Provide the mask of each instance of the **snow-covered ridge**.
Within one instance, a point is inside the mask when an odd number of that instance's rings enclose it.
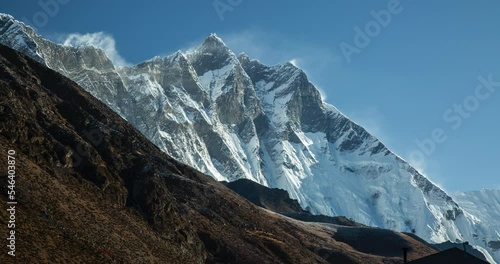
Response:
[[[490,248],[496,253],[497,261],[498,263],[498,253],[500,250],[500,201],[500,190],[488,189],[482,189],[484,190],[469,192],[462,192],[453,194],[452,196],[455,200],[474,220],[476,224],[475,226],[477,231],[472,234],[472,236],[475,241],[470,244],[479,245],[485,248]],[[477,233],[486,234],[482,236]]]
[[[155,58],[136,65],[117,68],[98,47],[75,47],[59,45],[42,38],[25,25],[6,15],[0,15],[0,43],[18,50],[71,78],[126,119],[163,150],[175,158],[213,176],[217,179],[230,181],[241,178],[247,178],[273,188],[285,189],[306,208],[315,213],[330,215],[344,215],[362,223],[407,232],[413,232],[431,242],[456,241],[467,241],[476,246],[487,250],[500,262],[500,253],[494,242],[500,240],[499,228],[500,218],[488,210],[500,208],[492,199],[499,202],[496,192],[487,192],[471,195],[449,195],[431,182],[410,165],[388,149],[359,125],[350,120],[334,107],[324,102],[318,90],[309,82],[305,73],[290,63],[267,66],[242,54],[236,56],[216,34],[211,34],[200,46],[193,50]]]

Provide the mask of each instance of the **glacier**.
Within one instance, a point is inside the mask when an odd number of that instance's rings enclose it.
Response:
[[[60,45],[45,39],[28,26],[8,15],[0,14],[0,43],[15,49],[73,80],[128,121],[162,150],[174,158],[210,175],[218,180],[230,181],[246,178],[272,188],[284,189],[305,208],[313,213],[333,216],[344,215],[363,224],[405,232],[412,232],[430,242],[459,242],[466,241],[484,253],[491,262],[500,262],[500,224],[498,191],[486,191],[449,195],[360,126],[322,99],[319,91],[308,79],[305,73],[290,62],[268,66],[244,54],[235,55],[216,34],[211,34],[195,49],[152,59],[132,66],[115,66],[100,47]]]

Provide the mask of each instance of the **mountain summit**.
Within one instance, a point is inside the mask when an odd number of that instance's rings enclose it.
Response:
[[[302,222],[259,208],[208,176],[174,160],[155,146],[127,122],[72,81],[11,49],[0,44],[0,158],[7,161],[7,155],[16,159],[16,190],[21,190],[16,197],[16,227],[1,225],[1,231],[17,238],[18,243],[8,245],[10,254],[0,254],[0,263],[194,263],[243,263],[346,263],[402,263],[401,246],[413,247],[408,259],[417,259],[437,251],[417,238],[389,230],[359,226],[348,226]],[[361,244],[356,240],[359,233],[371,239]],[[372,242],[384,238],[385,244],[371,248]],[[9,218],[10,212],[2,209],[0,216],[2,220]],[[0,195],[1,203],[13,202],[7,195]],[[290,209],[295,211],[300,209],[295,201]],[[1,174],[0,179],[7,182],[7,174]],[[288,197],[283,190],[280,195]]]
[[[334,107],[323,101],[319,92],[302,71],[290,63],[267,66],[244,55],[236,56],[214,33],[207,37],[200,46],[192,50],[150,60],[133,66],[115,67],[102,51],[95,47],[72,47],[55,44],[37,35],[29,27],[6,16],[0,16],[0,42],[22,52],[73,80],[110,107],[128,121],[162,150],[176,159],[210,175],[218,180],[232,181],[245,178],[269,187],[284,189],[305,208],[314,213],[329,215],[344,215],[364,224],[414,233],[431,242],[467,241],[486,252],[486,248],[500,261],[500,252],[489,246],[500,238],[493,226],[461,208],[449,195],[388,149],[377,139],[360,126],[350,120]]]

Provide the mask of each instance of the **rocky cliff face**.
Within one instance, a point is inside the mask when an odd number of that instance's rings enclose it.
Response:
[[[242,178],[250,179],[269,187],[284,189],[305,208],[314,213],[329,215],[345,215],[361,223],[402,231],[413,232],[432,242],[472,240],[474,234],[483,237],[489,235],[479,231],[474,217],[464,211],[452,198],[422,175],[409,164],[387,149],[381,142],[345,116],[334,107],[323,102],[317,89],[308,80],[304,72],[289,63],[267,66],[243,54],[236,56],[216,35],[211,35],[196,49],[150,60],[134,66],[116,68],[100,49],[93,47],[73,47],[57,45],[40,37],[23,24],[4,14],[0,19],[0,42],[23,52],[75,81],[127,120],[162,150],[176,159],[204,172],[219,180],[231,181]]]
[[[349,230],[340,226],[304,223],[292,220],[257,207],[208,176],[176,161],[163,152],[123,119],[72,81],[11,49],[0,45],[0,158],[6,162],[8,150],[13,150],[16,163],[16,258],[4,253],[0,254],[0,263],[322,263],[401,263],[400,245],[415,248],[409,258],[414,259],[436,252],[429,246],[403,234],[388,230],[361,228],[354,231],[368,233],[372,240],[385,239],[384,247],[375,247],[368,252],[369,244],[362,245],[344,237]],[[0,210],[0,233],[7,234],[8,211]],[[3,185],[0,200],[4,204],[8,201],[7,188]],[[0,181],[7,182],[6,168],[2,165]]]

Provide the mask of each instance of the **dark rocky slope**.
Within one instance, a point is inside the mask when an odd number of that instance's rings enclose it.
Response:
[[[485,257],[481,252],[470,245],[468,244],[459,243],[455,243],[448,241],[443,243],[437,244],[433,244],[433,248],[434,247],[441,251],[447,250],[451,248],[457,248],[461,250],[464,250],[470,254],[484,261],[488,261]]]
[[[306,210],[301,207],[297,200],[291,199],[287,191],[276,188],[269,188],[247,179],[241,179],[231,182],[221,182],[227,187],[234,191],[254,204],[280,214],[299,220],[309,222],[317,222],[348,226],[365,226],[343,216],[334,217],[322,215],[315,215]]]
[[[0,179],[3,187],[7,179],[5,164],[7,149],[16,150],[17,232],[17,246],[15,259],[1,252],[0,263],[327,263],[401,263],[400,245],[414,247],[409,259],[414,259],[436,251],[406,235],[384,230],[384,241],[392,240],[383,251],[372,250],[357,237],[355,247],[351,246],[348,237],[341,242],[334,239],[339,227],[332,225],[301,222],[280,216],[255,206],[213,179],[187,166],[177,162],[161,151],[130,125],[104,105],[67,78],[8,48],[0,46],[0,158],[1,162]],[[0,232],[5,235],[7,231],[7,211],[3,208],[0,212]],[[363,234],[370,237],[371,244],[378,240],[378,232],[367,232]],[[0,198],[2,205],[7,204],[6,188],[2,187]]]

